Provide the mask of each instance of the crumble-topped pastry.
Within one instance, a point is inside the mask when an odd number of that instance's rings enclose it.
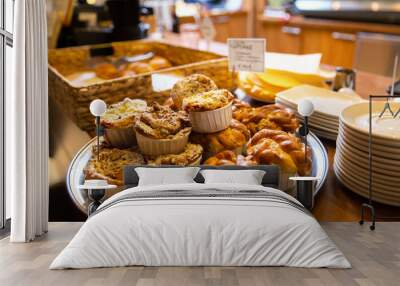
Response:
[[[185,149],[182,153],[176,154],[168,154],[157,156],[148,156],[147,159],[149,165],[175,165],[186,166],[191,165],[201,160],[203,149],[201,145],[188,143],[185,148]]]
[[[147,107],[146,101],[139,99],[133,99],[125,98],[124,100],[118,103],[114,104],[109,107],[105,113],[101,118],[101,124],[106,128],[122,128],[126,127],[133,126],[135,121],[136,117],[145,111]]]
[[[184,98],[182,104],[184,110],[189,111],[196,111],[194,112],[202,111],[206,111],[215,110],[225,106],[231,103],[234,97],[228,90],[224,89],[220,89],[216,90],[212,90],[207,92],[200,93]]]
[[[213,80],[206,76],[201,74],[194,74],[189,76],[188,76],[181,80],[176,83],[173,87],[171,91],[171,95],[173,99],[175,104],[178,108],[182,108],[182,102],[184,98],[199,94],[200,93],[218,89]]]
[[[103,179],[107,180],[109,184],[114,184],[119,186],[123,186],[123,170],[124,166],[129,165],[144,165],[144,159],[142,155],[129,149],[122,149],[103,147],[100,149],[99,160],[97,159],[97,155],[96,146],[93,147],[92,157],[88,163],[84,170],[85,178],[88,179]]]
[[[190,121],[186,112],[181,111],[175,112],[171,108],[167,106],[163,106],[155,102],[146,112],[142,113],[136,122],[136,131],[145,136],[155,139],[172,139],[177,138],[182,136],[186,136],[190,133],[191,129]]]

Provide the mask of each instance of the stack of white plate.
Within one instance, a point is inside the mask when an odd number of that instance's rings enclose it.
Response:
[[[368,197],[369,177],[369,148],[369,104],[366,102],[353,105],[343,110],[340,117],[339,132],[335,157],[334,170],[339,180],[347,187],[351,190],[365,197]],[[385,117],[379,118],[379,115],[384,107],[384,102],[374,102],[372,106],[372,180],[372,200],[396,206],[400,206],[400,118],[394,119],[388,112]],[[400,110],[400,103],[390,103],[391,106],[394,111]]]
[[[305,99],[310,100],[314,105],[315,110],[313,114],[309,119],[309,126],[311,131],[320,137],[332,140],[336,140],[338,134],[339,124],[339,116],[342,110],[348,106],[363,101],[362,99],[355,95],[351,95],[343,93],[333,92],[333,91],[308,85],[301,85],[282,92],[278,93],[276,97],[275,102],[279,104],[295,110],[296,114],[301,122],[304,118],[297,113],[297,106],[299,102]]]

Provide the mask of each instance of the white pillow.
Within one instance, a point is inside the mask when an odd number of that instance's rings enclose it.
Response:
[[[138,185],[141,186],[155,185],[176,184],[195,183],[194,179],[201,168],[195,167],[173,168],[147,168],[139,167],[134,169],[138,175],[139,179]]]
[[[206,184],[211,183],[230,183],[239,184],[258,185],[262,185],[262,180],[266,172],[261,170],[223,170],[210,169],[206,170],[203,170],[200,172],[204,178]]]

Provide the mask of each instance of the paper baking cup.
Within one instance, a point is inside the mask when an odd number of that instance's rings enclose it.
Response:
[[[188,134],[180,137],[176,139],[155,139],[144,136],[136,131],[136,135],[137,143],[141,152],[146,155],[157,156],[167,154],[178,154],[183,152],[188,142],[190,132],[186,133]]]
[[[104,137],[107,143],[108,143],[112,146],[118,148],[126,148],[131,147],[137,144],[136,139],[135,131],[133,127],[128,127],[124,128],[115,128],[105,129]]]
[[[200,133],[212,133],[220,131],[226,129],[231,124],[232,116],[232,102],[227,105],[221,108],[215,110],[209,111],[190,111],[189,116],[192,126],[193,131]]]

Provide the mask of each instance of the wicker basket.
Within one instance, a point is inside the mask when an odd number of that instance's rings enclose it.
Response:
[[[163,102],[169,95],[169,91],[157,92],[153,90],[152,81],[152,74],[175,73],[185,76],[195,73],[200,73],[208,76],[213,79],[220,88],[232,89],[234,82],[232,73],[228,71],[228,63],[225,57],[212,53],[171,45],[161,42],[145,40],[122,42],[108,44],[113,48],[114,56],[132,55],[151,51],[158,55],[167,58],[174,66],[170,68],[133,76],[103,81],[99,83],[76,87],[67,79],[68,75],[87,69],[86,64],[90,58],[92,50],[104,48],[104,45],[88,46],[59,49],[49,50],[49,93],[67,114],[82,130],[92,132],[94,127],[94,120],[89,111],[89,105],[92,100],[99,98],[103,100],[109,105],[120,101],[127,97],[144,99],[149,102]]]

